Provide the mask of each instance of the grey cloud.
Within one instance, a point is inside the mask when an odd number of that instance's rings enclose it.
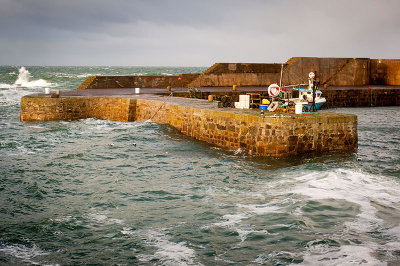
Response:
[[[209,65],[217,61],[281,62],[293,56],[399,57],[397,53],[400,42],[400,37],[397,33],[400,22],[397,13],[400,7],[400,0],[354,0],[350,1],[308,0],[301,1],[289,0],[255,0],[249,1],[227,0],[212,1],[168,0],[116,0],[112,1],[98,0],[71,0],[67,1],[47,0],[0,0],[0,64],[46,64],[93,65],[97,64],[118,65]]]

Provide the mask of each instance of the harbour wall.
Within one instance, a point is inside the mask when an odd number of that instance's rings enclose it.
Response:
[[[136,103],[133,100],[125,98],[99,97],[70,97],[54,98],[46,96],[25,96],[21,98],[20,117],[20,121],[67,121],[91,118],[115,121],[122,121],[126,122],[135,120]]]
[[[400,85],[400,59],[380,59],[358,58],[329,58],[307,57],[293,57],[283,64],[282,84],[298,84],[307,83],[308,76],[309,72],[315,72],[321,84],[327,86],[365,86],[370,84],[379,85]],[[281,64],[261,64],[227,63],[216,63],[189,83],[187,87],[204,87],[208,86],[213,87],[238,85],[236,86],[265,86],[274,83],[279,83],[280,77]]]
[[[400,85],[400,60],[396,59],[371,59],[370,62],[370,83],[378,85],[382,84],[387,85]]]
[[[386,88],[372,88],[374,89],[349,87],[347,88],[333,88],[325,89],[321,88],[323,95],[327,101],[322,108],[353,107],[389,106],[400,106],[400,88],[394,88],[390,89]],[[196,98],[207,99],[209,95],[213,95],[217,97],[227,96],[231,97],[232,101],[238,101],[241,94],[245,94],[247,92],[239,91],[233,91],[232,88],[227,88],[223,91],[199,91],[194,94]],[[180,97],[188,97],[189,93],[187,92],[174,92],[173,96]],[[256,93],[267,95],[267,89],[266,89],[251,92]]]
[[[324,108],[347,107],[361,107],[384,106],[400,106],[400,88],[398,89],[350,89],[346,90],[340,89],[336,89],[322,90],[323,93],[323,97],[325,97],[327,102],[324,104]]]
[[[179,100],[185,104],[166,103],[159,100],[139,99],[115,97],[77,97],[69,98],[65,97],[55,98],[39,96],[24,96],[21,101],[20,121],[31,121],[72,120],[92,118],[120,121],[144,121],[150,119],[154,122],[170,125],[182,133],[195,139],[221,147],[234,150],[240,149],[252,155],[282,157],[314,152],[341,151],[345,150],[354,151],[357,147],[357,117],[353,115],[318,113],[310,115],[262,116],[252,113],[240,112],[233,110],[222,110],[214,107],[206,108],[196,107],[196,102],[202,100],[186,99]]]
[[[124,88],[132,88],[136,87],[145,88],[186,87],[190,88],[201,87],[227,87],[235,85],[240,86],[267,86],[273,83],[279,83],[282,64],[258,63],[216,63],[200,74],[181,74],[178,76],[100,76],[88,77],[81,85],[78,89]],[[321,84],[327,87],[334,86],[354,86],[381,85],[396,86],[400,85],[400,59],[343,58],[294,57],[283,64],[282,84],[299,84],[306,83],[309,71],[315,72]]]
[[[87,89],[97,89],[120,88],[137,88],[135,87],[144,88],[166,88],[167,86],[176,87],[186,87],[187,84],[201,74],[192,74],[181,74],[178,76],[156,76],[158,75],[150,76],[90,76],[76,89],[80,90]]]

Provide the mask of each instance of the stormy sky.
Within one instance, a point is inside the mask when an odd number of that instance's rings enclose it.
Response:
[[[345,57],[400,58],[400,0],[199,0],[0,0],[0,65],[121,65],[144,66],[208,66],[216,62],[283,62],[294,56]]]

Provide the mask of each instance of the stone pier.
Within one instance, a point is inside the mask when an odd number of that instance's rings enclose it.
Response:
[[[330,113],[321,113],[297,115],[293,114],[268,114],[261,117],[258,110],[243,110],[228,108],[218,108],[215,102],[210,103],[206,100],[170,97],[158,95],[136,95],[128,94],[122,95],[70,96],[61,94],[60,98],[53,98],[48,95],[31,95],[23,97],[21,101],[20,121],[40,121],[73,120],[89,118],[104,119],[118,121],[141,121],[150,120],[157,123],[168,124],[187,136],[224,148],[234,150],[240,149],[252,155],[281,157],[297,155],[305,153],[336,151],[354,151],[357,147],[357,117],[353,115]]]

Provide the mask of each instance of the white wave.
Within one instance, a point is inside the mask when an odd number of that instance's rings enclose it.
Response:
[[[129,227],[123,227],[123,229],[121,231],[122,234],[130,236],[134,236],[135,234],[135,232],[131,230],[133,229]]]
[[[374,265],[384,264],[377,259],[372,255],[378,250],[386,250],[388,257],[392,256],[390,251],[397,251],[400,247],[400,229],[398,225],[390,226],[393,222],[392,219],[387,221],[383,218],[378,216],[378,211],[377,206],[383,206],[391,209],[395,217],[400,216],[400,194],[398,193],[400,186],[398,181],[380,176],[376,176],[353,170],[343,169],[340,169],[323,174],[316,172],[302,175],[289,182],[293,186],[288,186],[284,193],[294,193],[298,195],[305,196],[311,200],[332,199],[344,200],[355,204],[359,206],[359,212],[352,221],[343,222],[344,228],[343,235],[339,237],[344,239],[346,235],[359,235],[363,240],[362,246],[356,245],[342,246],[336,250],[331,250],[335,247],[321,246],[317,248],[326,249],[315,253],[315,247],[309,248],[305,253],[305,263],[310,265],[322,263],[329,265],[357,264]],[[370,236],[370,232],[375,232],[390,240],[385,243],[378,243]],[[301,210],[296,210],[298,216]]]
[[[360,206],[360,211],[355,221],[344,223],[349,229],[361,233],[379,229],[382,225],[384,221],[376,216],[377,209],[373,205],[377,203],[394,208],[400,212],[400,195],[398,192],[400,185],[393,180],[386,180],[382,177],[374,176],[351,170],[340,169],[336,171],[327,173],[321,176],[321,173],[312,173],[296,178],[298,184],[289,192],[306,196],[311,199],[315,200],[324,199],[339,199],[354,203]]]
[[[84,74],[79,74],[74,77],[81,78],[85,78],[91,76],[97,76],[101,74],[86,73]]]
[[[264,204],[252,205],[254,204],[246,205],[238,204],[238,207],[247,209],[248,211],[257,215],[261,215],[274,212],[277,212],[280,208],[276,206],[271,206],[271,203],[267,203],[269,204]]]
[[[55,76],[61,78],[85,78],[91,76],[95,76],[102,75],[99,73],[86,73],[76,74],[60,73],[55,73]]]
[[[194,250],[186,246],[186,242],[181,242],[177,243],[170,241],[168,237],[162,232],[156,231],[147,231],[145,237],[147,238],[146,243],[157,248],[156,252],[151,255],[140,255],[139,258],[142,262],[148,262],[154,259],[160,260],[162,265],[199,265],[199,263],[195,261],[196,257],[196,254]]]
[[[20,102],[22,97],[26,95],[39,92],[37,89],[42,89],[40,92],[44,92],[43,88],[48,87],[54,87],[58,84],[48,82],[42,79],[34,80],[30,80],[31,76],[29,72],[24,66],[19,69],[19,73],[17,79],[14,84],[10,84],[0,83],[0,89],[7,89],[5,90],[0,90],[0,105],[7,106],[17,104]]]
[[[0,88],[3,89],[8,89],[15,88],[18,87],[14,84],[10,84],[0,83]]]
[[[41,250],[35,245],[32,246],[34,247],[27,247],[23,245],[3,245],[1,246],[0,247],[0,252],[4,252],[7,255],[15,257],[21,259],[25,262],[27,262],[33,264],[40,264],[32,260],[36,257],[50,254]]]
[[[234,155],[238,155],[244,153],[244,151],[240,148],[238,148],[238,149],[234,151]]]
[[[123,225],[124,223],[124,221],[119,219],[111,218],[107,217],[105,214],[99,213],[92,213],[89,215],[91,219],[97,223],[102,224],[110,225],[112,224],[116,224]]]
[[[42,151],[41,149],[37,149],[34,151],[22,145],[20,145],[11,150],[6,152],[6,155],[11,157],[12,156],[28,155],[32,155],[36,153],[38,151]]]
[[[30,72],[24,67],[20,67],[18,77],[14,84],[15,85],[19,87],[47,87],[54,86],[54,84],[50,83],[45,80],[41,79],[30,81],[31,76]]]
[[[20,102],[22,97],[24,96],[32,93],[32,91],[18,89],[15,87],[10,87],[10,89],[2,91],[0,91],[0,104],[4,106],[7,106],[17,104]]]
[[[271,202],[267,204],[252,204],[246,205],[240,204],[236,205],[241,209],[241,212],[234,214],[227,214],[222,217],[224,221],[212,224],[214,225],[212,226],[225,227],[235,230],[239,235],[241,242],[244,242],[250,233],[264,234],[268,234],[267,230],[255,230],[247,227],[249,225],[241,225],[242,220],[250,218],[256,215],[262,215],[278,211],[280,208],[276,206],[271,206]]]
[[[241,222],[244,218],[245,219],[250,217],[246,214],[244,213],[240,213],[238,214],[227,214],[222,217],[222,218],[224,221],[212,224],[215,226],[226,227],[232,227],[237,224]]]
[[[128,129],[140,128],[140,127],[148,125],[148,123],[146,122],[123,122],[115,121],[103,120],[91,118],[86,118],[88,119],[84,119],[80,120],[85,128],[82,131],[81,127],[79,130],[79,134],[83,135],[95,132],[98,133],[105,133],[110,132],[115,130]]]
[[[386,265],[386,263],[380,261],[371,255],[374,251],[373,249],[363,246],[350,245],[346,245],[338,247],[330,247],[326,245],[321,245],[308,250],[306,255],[303,256],[303,265],[368,265]]]

